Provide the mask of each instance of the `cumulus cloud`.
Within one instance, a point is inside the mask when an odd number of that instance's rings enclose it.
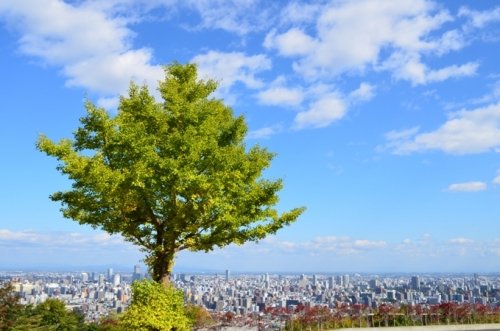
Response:
[[[451,15],[431,2],[423,0],[411,1],[400,1],[395,4],[382,0],[362,0],[351,2],[328,2],[321,6],[295,2],[285,8],[283,13],[289,22],[305,22],[300,14],[302,10],[316,16],[314,29],[306,30],[295,25],[282,32],[273,31],[266,36],[264,46],[277,51],[280,55],[298,57],[293,67],[297,72],[313,79],[351,72],[361,73],[368,69],[392,71],[394,78],[408,80],[413,84],[425,84],[442,81],[454,77],[468,76],[475,73],[478,65],[473,62],[434,69],[427,66],[421,59],[426,56],[439,55],[460,49],[467,44],[460,30],[445,31],[437,35],[432,33],[442,28],[445,23],[454,19]]]
[[[353,102],[360,101],[368,101],[372,99],[374,97],[375,93],[375,86],[365,82],[362,82],[359,87],[359,88],[349,93],[349,97]]]
[[[128,21],[123,17],[113,17],[109,15],[100,7],[93,2],[73,3],[58,1],[43,0],[34,2],[12,1],[3,1],[0,5],[0,16],[4,18],[10,27],[20,33],[19,48],[21,53],[40,59],[43,63],[62,68],[62,72],[67,78],[67,85],[82,87],[88,90],[108,97],[125,92],[131,79],[154,86],[163,75],[163,71],[160,66],[153,64],[151,50],[144,48],[134,49],[131,44],[134,34],[127,26]]]
[[[246,87],[254,89],[263,87],[263,82],[256,77],[257,73],[271,68],[271,61],[264,55],[258,55],[248,56],[240,52],[228,52],[230,53],[211,51],[196,56],[191,60],[198,65],[200,77],[209,78],[218,80],[221,88],[226,90],[238,82],[244,84]]]
[[[447,121],[439,129],[425,133],[419,133],[419,128],[414,128],[401,131],[392,131],[386,134],[387,143],[386,147],[396,154],[408,154],[421,151],[437,150],[452,154],[468,154],[485,152],[495,150],[500,147],[500,104],[498,103],[471,110],[463,110],[451,113]]]
[[[281,86],[277,86],[275,87],[271,87],[267,89],[261,91],[257,94],[257,98],[260,103],[268,105],[283,106],[296,106],[301,104],[304,98],[304,92],[299,88],[289,88]]]
[[[475,74],[478,68],[478,63],[470,62],[459,66],[455,65],[448,66],[443,68],[434,70],[430,69],[423,63],[421,61],[419,57],[413,56],[408,58],[396,56],[385,63],[384,66],[393,70],[395,79],[397,79],[410,81],[413,85],[422,85],[430,83],[439,82],[452,78],[471,76]]]
[[[278,240],[273,237],[267,238],[262,241],[263,244],[288,252],[302,252],[315,255],[317,254],[324,253],[339,255],[347,255],[358,254],[362,252],[370,252],[383,249],[389,245],[386,241],[380,240],[355,239],[346,236],[320,236],[308,241],[298,242],[284,241]]]
[[[500,21],[500,6],[499,6],[491,10],[483,11],[472,10],[466,7],[460,8],[459,12],[459,16],[468,18],[470,22],[469,23],[470,27],[477,28],[481,28],[488,24]]]
[[[247,139],[266,139],[276,134],[281,132],[283,130],[282,126],[278,125],[274,126],[266,127],[255,130],[248,132],[247,137]]]
[[[163,70],[161,66],[154,63],[152,50],[144,47],[134,48],[132,43],[135,34],[128,26],[142,19],[148,12],[158,8],[173,10],[183,8],[200,13],[202,28],[222,29],[240,34],[244,34],[258,26],[262,27],[265,15],[259,5],[259,1],[247,0],[215,1],[208,3],[197,1],[189,1],[182,3],[175,1],[108,1],[104,2],[94,1],[70,2],[47,0],[33,2],[5,1],[0,2],[0,18],[4,19],[11,28],[19,33],[19,52],[34,57],[43,63],[58,67],[67,79],[66,84],[70,86],[81,87],[102,97],[97,104],[109,107],[116,106],[116,95],[125,93],[131,80],[150,86],[151,91],[155,91],[157,81],[163,78]],[[199,63],[201,73],[207,73],[221,80],[222,87],[227,87],[238,81],[250,88],[262,87],[262,83],[254,76],[255,72],[270,68],[270,62],[265,56],[261,55],[247,57],[240,53],[226,53],[210,52],[193,58]],[[218,61],[230,61],[223,64]]]
[[[295,116],[294,123],[294,129],[302,129],[310,127],[313,128],[320,128],[328,126],[335,121],[341,119],[346,114],[347,108],[345,101],[336,93],[331,93],[323,96],[311,104],[308,110],[300,112]]]
[[[260,0],[213,0],[209,1],[189,0],[185,0],[177,4],[181,6],[183,5],[196,11],[200,17],[201,21],[196,28],[202,28],[219,29],[238,34],[244,35],[253,31],[263,29],[270,23],[270,19],[269,15],[271,9],[268,3],[264,3]]]
[[[313,50],[316,46],[316,41],[301,30],[297,28],[293,28],[280,35],[276,35],[276,31],[273,31],[267,34],[263,45],[267,48],[276,48],[281,55],[288,56],[306,55],[310,53],[312,48]]]
[[[281,18],[284,23],[292,23],[296,24],[303,23],[308,23],[313,22],[321,8],[321,5],[309,2],[292,1],[288,3],[286,7],[282,10],[281,14]]]
[[[86,249],[104,248],[111,246],[124,249],[129,249],[133,246],[125,241],[120,235],[110,235],[104,232],[92,233],[62,232],[43,232],[27,230],[18,231],[14,231],[6,229],[0,229],[0,242],[2,246],[12,247],[19,246],[23,246],[38,247],[42,248],[47,247],[57,248],[78,247]]]
[[[487,184],[483,182],[475,181],[471,181],[473,182],[467,182],[450,184],[447,189],[448,191],[455,192],[475,192],[482,191],[486,190],[487,186]]]

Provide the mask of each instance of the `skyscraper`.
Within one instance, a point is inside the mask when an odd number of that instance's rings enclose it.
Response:
[[[331,275],[328,279],[328,287],[331,289],[335,287],[335,278],[332,276]]]
[[[412,276],[411,279],[411,288],[414,290],[420,290],[420,281],[418,276]]]
[[[345,287],[349,287],[350,281],[350,276],[347,274],[346,274],[342,276],[342,280],[344,288]]]
[[[99,274],[98,278],[98,282],[99,286],[103,286],[105,282],[105,278],[103,274]]]
[[[121,281],[121,277],[120,274],[114,274],[113,277],[113,285],[116,286],[120,285]]]
[[[225,276],[226,281],[229,281],[230,276],[230,272],[231,271],[227,270],[226,269]]]
[[[133,277],[132,275],[133,280],[138,280],[142,279],[141,274],[141,272],[140,265],[135,265],[134,268]]]
[[[113,277],[114,271],[113,273],[113,268],[108,268],[107,273],[107,278],[109,282],[112,282],[113,281]]]

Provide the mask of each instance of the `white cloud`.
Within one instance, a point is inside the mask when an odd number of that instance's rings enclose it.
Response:
[[[0,229],[0,239],[2,243],[2,246],[13,247],[21,245],[21,246],[40,247],[57,247],[62,248],[74,246],[96,249],[112,246],[120,247],[124,249],[129,249],[134,246],[132,244],[125,242],[121,236],[117,235],[110,235],[104,232],[90,233],[60,232],[40,232],[27,230],[19,231],[15,231],[4,229]]]
[[[500,185],[500,176],[498,176],[494,178],[493,183],[497,185]]]
[[[208,1],[190,0],[184,0],[181,4],[193,9],[200,15],[201,21],[199,28],[219,29],[238,34],[243,35],[253,31],[263,29],[268,25],[270,20],[269,13],[269,3],[263,3],[259,0],[212,0]]]
[[[371,100],[374,96],[375,86],[368,83],[362,82],[359,87],[359,88],[349,93],[349,98],[353,101],[367,101]]]
[[[469,18],[470,22],[470,26],[476,28],[481,28],[490,23],[500,21],[500,7],[497,7],[491,10],[483,11],[472,10],[466,7],[462,7],[459,11],[459,16],[465,17]]]
[[[452,154],[465,154],[478,153],[496,150],[500,147],[500,103],[499,103],[471,110],[463,110],[456,112],[450,114],[448,120],[437,130],[425,133],[418,133],[418,128],[414,128],[409,130],[389,132],[386,136],[388,142],[386,146],[396,154],[409,154],[414,152],[432,150],[438,150]]]
[[[281,132],[283,129],[281,126],[277,125],[276,126],[266,127],[259,129],[251,131],[247,134],[247,139],[265,139],[270,137],[271,136]]]
[[[460,65],[452,65],[439,69],[429,68],[422,60],[424,56],[439,55],[460,49],[466,45],[462,30],[450,30],[435,34],[447,22],[454,20],[450,14],[432,2],[424,0],[391,2],[380,0],[362,0],[358,1],[346,1],[328,2],[323,5],[311,5],[295,1],[284,9],[285,22],[306,22],[299,13],[308,12],[315,16],[316,25],[313,31],[294,26],[281,33],[273,31],[267,35],[264,45],[269,48],[275,48],[280,55],[300,57],[293,66],[296,71],[312,79],[317,79],[323,76],[338,75],[347,72],[363,72],[368,69],[391,71],[397,79],[404,79],[416,84],[425,84],[442,81],[454,77],[461,77],[474,74],[478,65],[472,62]]]
[[[293,28],[282,34],[278,35],[277,36],[275,30],[266,35],[264,45],[267,48],[276,48],[281,55],[287,56],[306,55],[310,53],[310,51],[316,47],[316,42],[311,37],[306,34],[301,30],[297,28]]]
[[[301,252],[314,255],[324,253],[339,255],[345,255],[360,254],[358,253],[384,249],[389,245],[386,241],[378,240],[356,239],[344,236],[321,236],[308,241],[298,242],[284,241],[278,240],[272,237],[262,241],[263,243],[275,248],[289,252]]]
[[[411,138],[418,133],[419,129],[419,127],[415,127],[404,130],[396,131],[391,131],[386,133],[385,136],[386,139],[392,142],[397,142],[399,143],[408,139]]]
[[[354,243],[354,247],[362,249],[368,249],[383,248],[387,246],[387,242],[385,241],[379,241],[361,240],[355,240]]]
[[[287,106],[296,106],[301,104],[304,98],[304,94],[301,88],[289,88],[281,86],[277,86],[275,87],[271,87],[265,90],[261,91],[257,94],[257,98],[260,103],[268,105]]]
[[[143,49],[139,50],[131,50],[121,54],[111,54],[104,56],[90,58],[86,60],[66,65],[64,72],[69,78],[67,82],[67,86],[82,86],[91,88],[107,95],[112,95],[125,92],[129,85],[130,79],[139,84],[145,84],[150,85],[150,91],[154,92],[158,81],[164,76],[163,69],[159,66],[151,66],[149,63],[151,59],[151,54],[149,50]]]
[[[479,65],[476,63],[467,63],[459,66],[455,65],[450,66],[440,69],[436,70],[432,70],[427,73],[427,82],[438,82],[446,80],[450,78],[466,76],[470,76],[475,74]]]
[[[154,86],[163,75],[162,67],[152,64],[152,52],[145,48],[133,49],[130,42],[134,35],[127,27],[127,20],[123,17],[112,17],[92,2],[75,4],[71,4],[61,1],[42,0],[33,2],[19,1],[3,1],[0,7],[0,15],[4,17],[10,27],[18,31],[21,35],[19,42],[19,49],[22,53],[39,59],[44,63],[61,68],[68,80],[67,85],[82,87],[91,91],[108,97],[125,92],[131,79]]]
[[[218,80],[221,88],[226,90],[238,82],[242,83],[249,88],[262,88],[263,82],[254,76],[258,73],[271,68],[271,62],[265,55],[260,55],[248,56],[240,52],[233,52],[227,53],[214,51],[210,51],[206,53],[196,56],[191,60],[198,65],[200,77],[209,78]]]
[[[335,121],[341,119],[346,114],[347,108],[344,100],[336,93],[331,93],[324,95],[310,105],[309,109],[307,111],[299,112],[294,119],[294,129],[301,129],[310,127],[313,128],[320,128],[328,126]]]
[[[281,14],[281,18],[284,23],[308,23],[314,21],[317,14],[321,9],[321,5],[308,2],[302,2],[294,1],[287,4],[287,6],[283,9]]]
[[[422,85],[430,83],[440,82],[451,78],[455,78],[471,76],[475,74],[479,66],[478,63],[470,62],[459,66],[453,65],[438,69],[433,70],[431,69],[421,61],[420,56],[414,54],[394,53],[380,68],[389,69],[393,71],[393,75],[396,79],[409,81],[414,85]]]
[[[483,191],[487,189],[487,184],[483,182],[477,181],[473,181],[471,182],[467,182],[450,184],[447,189],[448,191],[455,192],[474,192]]]
[[[462,237],[457,237],[459,238],[453,238],[448,240],[449,243],[457,245],[464,245],[466,246],[474,244],[474,240]]]

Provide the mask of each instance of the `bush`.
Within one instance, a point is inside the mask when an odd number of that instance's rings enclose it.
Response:
[[[123,314],[120,319],[120,324],[124,330],[137,331],[151,331],[190,330],[190,321],[186,314],[182,292],[170,285],[166,286],[152,281],[145,280],[143,281],[137,281],[132,284],[132,299],[130,305]]]

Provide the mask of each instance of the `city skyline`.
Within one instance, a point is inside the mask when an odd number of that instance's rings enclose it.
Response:
[[[207,253],[181,252],[176,259],[177,268],[208,270],[316,272],[500,272],[500,72],[500,7],[496,1],[325,1],[218,1],[210,6],[200,1],[146,1],[142,0],[82,1],[45,0],[29,2],[7,1],[0,2],[0,62],[1,78],[0,143],[2,148],[0,238],[0,265],[9,268],[36,266],[111,265],[134,265],[143,259],[143,253],[122,239],[63,218],[49,195],[70,185],[56,170],[57,163],[35,149],[35,142],[41,132],[54,140],[71,137],[84,113],[83,103],[87,98],[115,115],[118,95],[125,93],[130,80],[149,86],[152,92],[164,73],[161,66],[175,61],[197,63],[202,76],[220,81],[215,96],[221,98],[248,122],[247,146],[258,144],[277,154],[265,176],[285,179],[278,209],[306,206],[308,210],[294,224],[257,243],[230,246]]]

